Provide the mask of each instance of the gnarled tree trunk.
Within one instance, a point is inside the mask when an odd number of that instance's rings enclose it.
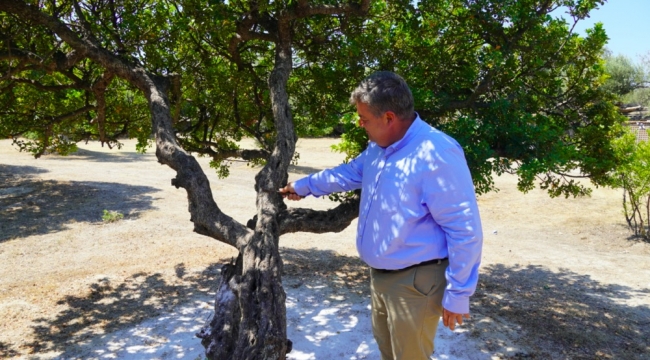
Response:
[[[357,216],[358,200],[353,199],[341,204],[338,208],[323,212],[304,209],[287,209],[277,190],[287,183],[287,170],[294,153],[296,140],[286,87],[292,67],[292,21],[313,15],[362,14],[368,12],[369,0],[363,0],[360,4],[336,6],[312,6],[301,0],[296,7],[280,13],[274,20],[275,65],[268,81],[277,136],[275,146],[264,167],[256,176],[257,213],[247,226],[236,221],[222,212],[214,200],[207,177],[196,160],[178,145],[173,129],[172,115],[167,94],[172,83],[169,78],[150,74],[142,68],[125,62],[99,45],[90,34],[76,32],[59,20],[22,1],[0,1],[0,11],[11,13],[30,23],[46,27],[74,49],[76,60],[89,59],[104,67],[109,75],[107,82],[114,75],[127,81],[139,89],[148,101],[156,143],[156,155],[160,163],[167,165],[177,172],[172,185],[187,190],[188,206],[195,232],[211,237],[237,248],[239,256],[236,262],[223,267],[215,304],[215,316],[199,334],[209,359],[285,359],[292,346],[286,335],[286,295],[281,283],[282,264],[279,252],[279,238],[282,233],[301,231],[320,232],[343,230]],[[241,30],[246,31],[251,28],[252,17],[247,17]],[[239,40],[254,37],[249,33],[234,38]]]

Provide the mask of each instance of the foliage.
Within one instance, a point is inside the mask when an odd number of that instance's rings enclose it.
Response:
[[[608,76],[608,77],[603,86],[605,90],[621,96],[629,93],[644,86],[646,82],[644,70],[642,66],[634,63],[626,56],[622,55],[610,56],[605,56],[605,70]]]
[[[49,151],[68,152],[77,141],[98,140],[109,146],[119,146],[123,137],[137,137],[142,151],[155,135],[157,159],[177,172],[172,185],[185,188],[194,231],[237,248],[241,256],[223,270],[215,308],[219,312],[199,334],[209,358],[284,358],[290,344],[286,341],[285,294],[281,286],[280,236],[289,232],[342,231],[358,214],[358,202],[346,201],[333,210],[288,209],[275,189],[286,183],[297,136],[317,136],[328,133],[342,120],[348,129],[340,149],[353,155],[368,144],[347,103],[349,93],[362,78],[376,70],[391,70],[403,75],[413,90],[418,111],[423,118],[457,138],[464,147],[478,193],[493,189],[492,175],[508,171],[518,173],[520,190],[532,189],[536,178],[553,196],[588,193],[571,178],[585,175],[598,185],[611,184],[611,171],[622,161],[611,143],[621,132],[614,96],[601,87],[606,79],[601,54],[607,36],[599,23],[583,38],[571,32],[572,26],[605,0],[458,0],[390,1],[274,0],[246,1],[178,0],[13,0],[0,3],[0,136],[12,138],[37,157]],[[215,202],[209,182],[196,160],[186,151],[210,157],[220,175],[227,176],[227,162],[234,157],[265,164],[255,177],[257,213],[245,225],[222,212]],[[238,142],[245,136],[255,139],[258,149],[239,149]],[[565,5],[571,22],[548,14]]]
[[[625,104],[638,105],[646,107],[650,107],[650,88],[643,88],[639,89],[636,89],[628,93],[621,96],[621,101]]]
[[[417,110],[423,119],[456,138],[463,147],[478,193],[494,190],[493,175],[505,172],[517,173],[519,179],[518,188],[524,192],[533,188],[536,182],[552,196],[588,194],[590,190],[576,182],[575,177],[589,177],[595,185],[611,184],[610,171],[619,161],[611,146],[611,141],[620,134],[622,118],[614,105],[615,97],[602,87],[606,78],[601,56],[607,37],[601,24],[596,24],[583,38],[571,32],[573,24],[603,1],[544,1],[526,0],[494,1],[484,0],[470,1],[453,0],[444,2],[436,1],[375,3],[373,16],[366,23],[362,32],[349,40],[367,59],[368,71],[391,70],[403,75],[413,90]],[[338,149],[346,151],[349,158],[361,149],[364,139],[352,134]],[[558,5],[566,5],[571,22],[549,15]]]
[[[338,144],[332,145],[332,150],[346,154],[345,162],[347,162],[359,154],[365,149],[365,145],[368,141],[367,133],[358,125],[358,116],[354,113],[346,113],[341,117],[341,121],[344,131],[341,137],[342,141]]]
[[[316,15],[295,24],[293,70],[287,84],[297,136],[323,136],[342,124],[346,132],[337,149],[353,156],[365,147],[366,139],[347,103],[348,95],[361,78],[376,70],[391,70],[403,75],[412,87],[420,117],[456,138],[463,146],[479,194],[494,189],[492,174],[517,173],[520,191],[529,191],[537,182],[553,196],[586,194],[590,191],[572,180],[575,175],[589,177],[597,185],[607,185],[610,171],[618,161],[609,143],[621,132],[612,96],[607,89],[617,77],[613,71],[608,80],[605,71],[618,63],[625,70],[625,58],[611,57],[604,64],[601,57],[607,36],[599,23],[583,38],[570,31],[575,23],[604,1],[593,0],[421,1],[416,3],[404,0],[387,3],[375,0],[366,19]],[[263,152],[246,159],[263,163],[276,137],[267,80],[274,64],[274,46],[263,37],[234,42],[238,22],[251,11],[250,4],[192,0],[166,1],[141,0],[116,2],[114,7],[93,0],[79,3],[86,22],[76,16],[72,2],[42,2],[42,9],[91,32],[110,51],[152,73],[174,77],[169,93],[178,141],[189,151],[210,156],[220,176],[227,176],[228,157],[241,156],[237,142],[245,136],[254,138]],[[70,49],[42,29],[23,26],[14,16],[0,13],[4,49],[15,50],[12,57],[0,59],[0,70],[11,75],[0,78],[0,102],[6,106],[0,121],[0,136],[15,138],[20,148],[39,156],[46,152],[69,153],[77,141],[98,139],[110,146],[120,146],[119,138],[136,136],[140,152],[149,144],[151,131],[145,100],[128,83],[109,74],[90,61],[80,60],[65,68],[58,59]],[[256,2],[258,14],[294,6],[291,2]],[[567,20],[548,15],[562,4],[568,9]],[[26,56],[26,48],[43,55],[37,63]]]
[[[102,220],[107,223],[110,223],[118,221],[123,219],[124,215],[121,213],[117,211],[111,211],[104,209],[103,211]]]
[[[38,157],[47,152],[65,154],[76,151],[76,143],[80,141],[99,140],[104,144],[120,147],[119,137],[134,137],[139,139],[141,144],[145,143],[151,128],[145,100],[125,82],[107,74],[95,64],[82,58],[76,58],[67,45],[56,39],[41,28],[26,26],[12,15],[0,12],[0,48],[2,52],[0,67],[3,75],[0,79],[0,103],[5,105],[0,113],[0,136],[13,138],[21,151],[27,151]],[[53,5],[48,3],[42,5],[44,9],[56,12],[64,19],[72,21],[71,6],[65,4]],[[91,15],[98,15],[88,11],[88,21],[96,28],[101,20]]]
[[[615,172],[616,185],[624,190],[623,203],[624,214],[629,226],[634,232],[634,234],[647,240],[650,240],[650,142],[636,142],[634,134],[628,132],[615,142],[615,150],[619,152],[621,157],[628,159],[625,163],[620,165]]]

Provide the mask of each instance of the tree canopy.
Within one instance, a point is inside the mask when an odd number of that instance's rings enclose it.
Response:
[[[637,72],[616,56],[603,63],[601,57],[607,37],[601,25],[596,25],[584,39],[571,31],[574,24],[602,1],[458,1],[374,2],[366,18],[319,14],[294,24],[292,31],[293,70],[287,84],[297,135],[325,135],[341,122],[354,123],[346,97],[359,79],[373,70],[392,69],[406,78],[416,96],[416,107],[422,118],[457,138],[465,148],[478,192],[493,190],[492,173],[518,172],[521,191],[533,188],[536,179],[555,196],[588,192],[567,177],[577,169],[602,186],[616,159],[607,144],[617,134],[616,115],[608,94],[639,83]],[[267,80],[274,64],[273,30],[265,28],[265,16],[293,3],[181,1],[136,1],[42,2],[37,6],[97,39],[107,51],[152,73],[173,79],[170,94],[175,132],[184,149],[211,156],[221,174],[228,174],[221,161],[232,156],[263,160],[271,150],[275,133]],[[76,52],[45,28],[27,26],[14,15],[2,12],[3,70],[1,102],[6,105],[0,124],[1,136],[15,137],[20,148],[39,156],[45,152],[68,153],[79,140],[97,139],[110,146],[119,144],[120,137],[137,137],[143,150],[151,132],[145,101],[132,85]],[[244,136],[256,138],[260,149],[240,150],[235,143]],[[566,6],[568,20],[548,15],[561,5]],[[348,135],[358,143],[346,148],[363,148],[363,134]],[[604,70],[609,70],[611,79],[604,86]]]
[[[516,172],[522,192],[532,189],[537,182],[553,196],[586,194],[589,190],[574,179],[587,176],[595,185],[611,184],[611,171],[620,161],[611,143],[622,132],[613,94],[603,87],[606,77],[602,55],[607,36],[599,23],[582,38],[572,31],[574,25],[605,0],[521,0],[335,1],[331,0],[243,1],[193,0],[0,0],[0,136],[13,138],[18,147],[38,157],[48,152],[69,153],[78,141],[97,140],[108,146],[119,146],[123,137],[137,137],[140,151],[155,140],[158,160],[178,172],[173,184],[186,190],[195,231],[236,247],[241,255],[237,262],[223,272],[224,280],[219,291],[236,295],[219,297],[220,314],[202,334],[209,358],[283,358],[290,346],[286,341],[286,327],[278,243],[281,233],[341,231],[357,216],[357,200],[353,195],[328,212],[286,207],[275,190],[285,184],[297,136],[322,136],[343,123],[345,131],[340,149],[352,156],[364,148],[366,140],[347,101],[350,92],[363,77],[376,70],[394,70],[411,85],[420,117],[456,138],[463,145],[478,193],[494,190],[493,174]],[[258,212],[244,225],[227,216],[214,202],[208,181],[192,154],[210,156],[221,175],[228,174],[223,161],[234,156],[265,164],[255,179]],[[257,139],[258,149],[240,149],[236,142],[245,136]],[[561,19],[550,14],[560,7],[567,11]]]
[[[613,55],[607,54],[605,57],[605,68],[606,72],[609,77],[604,84],[603,87],[607,90],[618,95],[625,95],[637,89],[644,88],[647,86],[647,81],[645,72],[642,66],[638,64],[636,64],[626,56],[622,55]]]

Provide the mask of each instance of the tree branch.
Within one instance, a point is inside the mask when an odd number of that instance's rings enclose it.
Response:
[[[366,15],[369,9],[370,4],[370,0],[362,0],[359,4],[350,2],[345,4],[329,5],[308,5],[307,1],[299,1],[294,11],[287,14],[288,19],[292,20],[317,15],[332,15],[347,14],[361,16]]]
[[[221,161],[230,158],[240,158],[247,161],[259,159],[268,159],[271,154],[270,152],[262,149],[244,149],[214,150],[213,147],[218,149],[218,144],[208,141],[199,141],[200,144],[205,145],[204,147],[193,146],[189,144],[185,145],[185,148],[189,151],[208,155],[216,161]]]
[[[156,137],[156,155],[160,163],[168,165],[178,173],[172,181],[172,185],[185,188],[188,195],[189,211],[197,232],[211,237],[241,249],[248,243],[253,234],[250,229],[226,215],[219,209],[212,195],[208,179],[195,158],[186,153],[177,143],[172,126],[172,119],[166,92],[169,86],[169,79],[148,74],[143,68],[126,63],[102,47],[89,35],[81,38],[61,21],[42,12],[36,7],[17,0],[0,2],[0,10],[18,15],[21,19],[45,26],[55,33],[81,56],[86,56],[102,66],[109,72],[124,79],[142,91],[147,99],[152,117],[153,131]]]
[[[107,88],[113,79],[115,74],[108,72],[104,72],[101,77],[91,88],[96,100],[97,104],[97,108],[96,119],[98,128],[100,143],[101,141],[102,147],[106,143],[108,143],[105,130],[106,108],[105,92]]]
[[[68,119],[69,119],[96,109],[96,106],[90,105],[86,105],[86,106],[70,112],[56,116],[51,117],[49,122],[48,120],[48,125],[59,123]]]
[[[280,234],[299,232],[324,233],[327,232],[340,232],[347,228],[354,219],[358,217],[359,209],[359,196],[354,197],[346,200],[336,207],[325,211],[319,211],[310,209],[298,208],[292,208],[282,211],[279,216],[279,220]]]
[[[57,91],[79,87],[75,84],[59,85],[45,85],[38,82],[34,80],[18,78],[11,78],[10,81],[17,83],[21,83],[28,84],[38,89],[45,91]]]

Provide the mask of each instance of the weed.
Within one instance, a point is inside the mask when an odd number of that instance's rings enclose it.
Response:
[[[105,222],[110,223],[118,221],[124,218],[124,216],[122,213],[115,211],[103,210],[102,220]]]

